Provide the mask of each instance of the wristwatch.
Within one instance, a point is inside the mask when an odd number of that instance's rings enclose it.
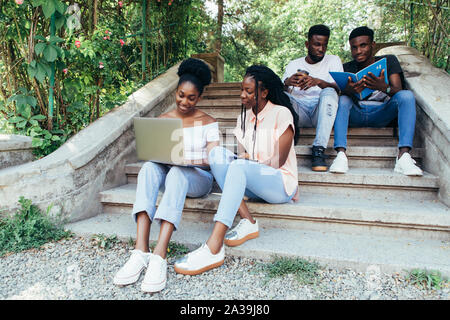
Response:
[[[391,90],[391,88],[389,84],[388,87],[386,89],[386,94],[388,94],[388,96]]]

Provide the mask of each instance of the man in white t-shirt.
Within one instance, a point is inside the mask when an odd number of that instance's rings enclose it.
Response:
[[[291,61],[287,66],[284,75],[282,79],[285,85],[285,90],[299,116],[299,127],[316,127],[316,136],[312,148],[312,170],[317,171],[327,171],[328,167],[325,161],[327,157],[324,153],[327,147],[330,135],[335,119],[338,106],[338,95],[339,89],[329,73],[331,71],[343,72],[343,67],[340,58],[334,55],[325,55],[327,48],[330,31],[328,27],[324,25],[315,25],[310,28],[308,34],[308,39],[305,43],[308,52],[308,56]]]

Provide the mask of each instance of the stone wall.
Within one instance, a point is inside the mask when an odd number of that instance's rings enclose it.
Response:
[[[13,135],[0,134],[0,169],[8,167],[14,166],[33,161],[34,157],[32,150],[32,138],[27,136],[17,135],[11,134]]]
[[[417,105],[416,135],[421,145],[425,150],[423,158],[423,165],[425,170],[439,177],[439,199],[450,207],[450,75],[445,71],[432,66],[428,59],[413,48],[405,46],[392,46],[379,50],[376,55],[392,54],[396,55],[403,69],[408,89],[412,90],[415,96]]]
[[[212,74],[212,82],[223,82],[224,80],[224,66],[225,62],[223,57],[219,54],[219,53],[215,52],[214,53],[210,53],[192,54],[191,57],[194,58],[201,59],[206,62],[209,66],[211,70]]]
[[[52,203],[52,214],[60,213],[70,222],[87,218],[102,212],[98,192],[126,183],[124,168],[126,163],[136,161],[136,157],[133,124],[133,118],[137,116],[157,116],[169,108],[173,107],[175,101],[174,94],[178,80],[177,71],[179,63],[165,73],[132,94],[126,103],[112,110],[74,136],[56,151],[40,160],[0,170],[0,214],[9,214],[15,211],[18,206],[17,202],[20,196],[27,198],[44,210]]]

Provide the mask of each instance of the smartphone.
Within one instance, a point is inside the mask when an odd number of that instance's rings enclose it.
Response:
[[[309,75],[309,72],[305,70],[299,69],[297,69],[297,73],[302,73],[308,75]]]

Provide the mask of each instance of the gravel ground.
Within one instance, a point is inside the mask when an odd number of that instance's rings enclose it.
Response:
[[[441,290],[431,290],[421,289],[409,283],[399,274],[380,274],[376,269],[365,272],[356,272],[349,269],[338,271],[330,269],[321,269],[318,283],[314,285],[302,285],[291,275],[268,280],[260,267],[262,261],[252,259],[227,256],[223,266],[198,276],[189,276],[177,275],[173,270],[173,258],[169,259],[168,278],[167,286],[161,293],[149,294],[140,292],[140,283],[143,278],[143,274],[137,283],[124,287],[115,287],[111,281],[115,273],[129,257],[129,245],[121,242],[106,250],[98,247],[88,238],[74,237],[45,245],[41,249],[12,254],[0,258],[0,299],[91,300],[177,300],[185,299],[202,300],[228,300],[232,299],[247,300],[327,300],[331,299],[348,300],[366,300],[371,299],[394,300],[450,300],[450,287],[448,281]]]

